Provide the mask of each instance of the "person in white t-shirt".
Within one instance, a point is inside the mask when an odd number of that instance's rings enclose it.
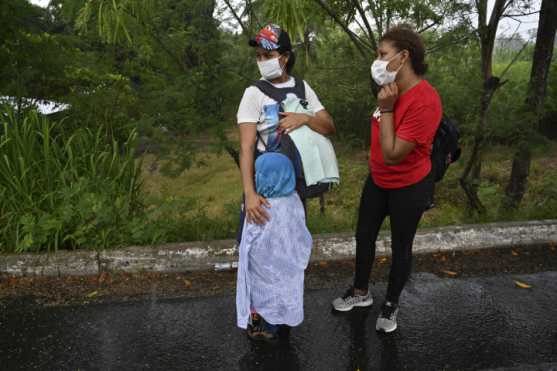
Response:
[[[237,115],[237,120],[240,132],[241,149],[240,154],[240,167],[245,198],[245,221],[249,223],[264,224],[269,220],[269,215],[264,207],[271,207],[266,199],[257,193],[254,183],[254,154],[256,143],[259,151],[265,151],[265,145],[272,146],[280,133],[288,133],[304,125],[323,135],[333,135],[336,130],[332,119],[321,103],[312,88],[304,81],[305,93],[309,109],[314,112],[313,116],[301,113],[278,112],[278,103],[254,86],[248,87],[245,91],[240,104]],[[249,45],[255,48],[257,62],[262,78],[273,84],[276,88],[295,88],[295,79],[290,75],[295,63],[295,57],[288,34],[277,25],[269,24],[260,30],[254,38],[250,39]],[[258,136],[262,139],[257,141]]]

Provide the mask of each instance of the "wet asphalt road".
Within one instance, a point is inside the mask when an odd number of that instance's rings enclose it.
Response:
[[[369,309],[358,308],[348,314],[331,313],[330,300],[341,292],[337,289],[309,290],[306,295],[306,318],[301,327],[293,330],[289,343],[274,347],[253,345],[235,325],[234,297],[230,295],[215,297],[159,300],[155,297],[139,302],[94,304],[75,306],[45,307],[19,301],[0,304],[0,370],[320,370],[557,370],[557,271],[527,275],[501,275],[490,277],[462,279],[441,278],[427,273],[416,274],[402,296],[398,332],[390,335],[378,335],[373,328],[386,285],[379,283],[371,289],[377,302]],[[517,288],[515,279],[531,284],[531,289]]]

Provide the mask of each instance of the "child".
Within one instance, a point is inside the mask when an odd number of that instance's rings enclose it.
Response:
[[[255,182],[257,193],[266,198],[271,206],[268,210],[270,218],[266,224],[245,223],[240,244],[236,299],[238,327],[248,330],[248,336],[255,340],[273,341],[278,339],[278,329],[280,325],[297,326],[303,321],[304,272],[309,260],[312,244],[312,238],[306,226],[304,207],[295,189],[295,174],[291,161],[284,154],[267,152],[259,156],[255,163]]]

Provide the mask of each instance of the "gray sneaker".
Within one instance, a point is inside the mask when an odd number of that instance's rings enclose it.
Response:
[[[333,300],[332,305],[335,310],[340,311],[349,311],[355,307],[367,307],[373,305],[373,299],[368,289],[367,295],[354,295],[354,288],[350,287],[345,293],[342,297],[337,298]]]
[[[376,325],[376,330],[388,333],[395,331],[397,328],[397,321],[396,321],[399,308],[397,304],[387,301],[383,304],[381,312],[377,320]]]

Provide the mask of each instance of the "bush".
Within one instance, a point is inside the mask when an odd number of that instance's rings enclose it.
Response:
[[[33,111],[17,115],[9,109],[4,109],[1,117],[0,146],[0,252],[32,252],[82,248],[105,248],[131,242],[145,243],[154,234],[143,226],[143,212],[141,186],[139,181],[140,165],[134,157],[136,134],[133,130],[124,143],[119,143],[100,127],[95,131],[88,129],[79,129],[68,135],[61,130],[62,122],[52,122]]]

